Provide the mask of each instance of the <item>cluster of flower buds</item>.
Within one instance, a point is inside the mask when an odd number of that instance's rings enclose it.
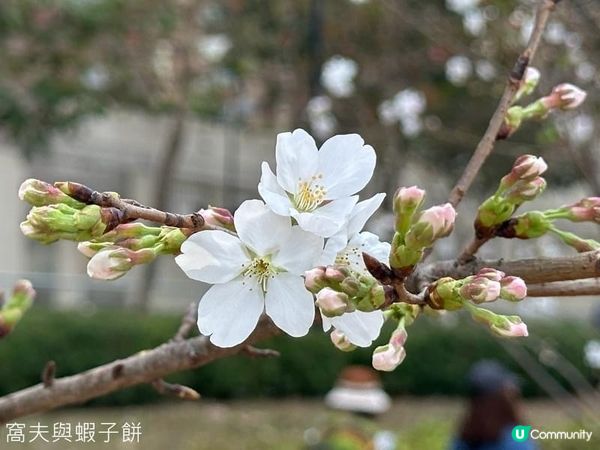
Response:
[[[466,303],[465,307],[470,313],[472,318],[478,322],[488,326],[491,331],[495,334],[502,337],[524,337],[528,336],[528,330],[526,325],[518,315],[507,316],[498,314],[486,309],[478,307],[472,304]]]
[[[160,227],[151,227],[138,223],[121,224],[98,239],[79,243],[78,250],[90,259],[87,268],[88,275],[94,279],[111,280],[121,277],[135,266],[151,262],[161,254],[177,254],[182,244],[188,237],[185,233],[185,229],[164,226]]]
[[[587,95],[585,91],[569,83],[563,83],[554,87],[549,95],[538,99],[526,106],[520,106],[516,105],[509,108],[505,117],[503,125],[498,134],[498,139],[504,139],[509,137],[518,130],[524,121],[542,119],[546,117],[551,111],[558,110],[572,110],[578,108],[584,101]],[[519,100],[523,97],[531,94],[539,82],[540,74],[538,70],[533,68],[528,68],[516,94],[513,103]]]
[[[32,305],[36,293],[31,284],[28,280],[18,280],[13,287],[12,295],[2,304],[0,304],[0,339],[10,333],[21,319],[25,313]]]
[[[448,203],[431,207],[420,212],[419,211],[424,199],[425,191],[413,186],[400,188],[396,193],[394,198],[395,232],[392,242],[392,250],[390,256],[390,265],[395,271],[408,272],[421,259],[424,250],[432,246],[436,240],[448,236],[453,230],[456,214],[454,208]]]
[[[467,301],[478,304],[492,302],[501,299],[516,302],[525,298],[527,294],[527,289],[523,280],[513,276],[507,276],[504,272],[491,268],[483,268],[477,274],[458,280],[448,277],[439,279],[428,288],[428,303],[433,309],[456,310],[462,308]]]
[[[533,200],[543,192],[546,186],[546,181],[541,176],[548,168],[543,158],[530,155],[522,155],[516,159],[510,172],[502,178],[497,191],[480,205],[475,222],[476,235],[480,238],[490,237],[494,232],[497,226],[511,218],[517,208],[524,202]]]
[[[596,223],[600,223],[600,198],[592,197],[582,199],[576,203],[559,208],[542,211],[530,211],[515,217],[503,223],[501,227],[496,230],[495,235],[508,238],[531,239],[540,237],[549,232],[553,233],[566,244],[574,248],[579,252],[591,251],[600,248],[600,243],[594,240],[582,238],[573,233],[560,230],[553,224],[556,219],[564,219],[576,222],[590,221]]]
[[[21,223],[21,229],[24,235],[46,244],[54,242],[60,239],[79,241],[89,240],[102,235],[120,223],[122,218],[122,212],[115,208],[105,208],[95,205],[87,205],[74,199],[64,191],[64,183],[58,183],[54,186],[39,180],[30,179],[23,182],[19,190],[19,197],[33,206],[25,221]]]
[[[316,295],[316,304],[324,315],[328,317],[336,317],[348,312],[352,312],[356,310],[367,312],[377,309],[385,302],[385,291],[382,285],[369,275],[359,274],[344,265],[327,266],[320,266],[305,272],[305,285],[308,290]]]

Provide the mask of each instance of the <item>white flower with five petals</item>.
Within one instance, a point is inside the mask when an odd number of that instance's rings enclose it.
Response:
[[[358,199],[354,194],[364,188],[373,175],[376,159],[375,151],[371,146],[365,145],[363,140],[358,134],[338,135],[329,139],[318,149],[313,138],[303,130],[298,129],[291,133],[280,133],[277,138],[276,151],[277,175],[273,174],[268,163],[263,162],[261,179],[258,188],[260,194],[270,208],[279,215],[293,217],[302,229],[323,237],[332,236],[342,228]]]
[[[363,274],[368,274],[367,270],[361,254],[365,252],[383,262],[387,263],[392,246],[388,243],[380,242],[379,237],[372,233],[360,231],[371,216],[380,206],[386,194],[380,193],[367,200],[358,203],[353,209],[346,225],[335,235],[328,239],[319,264],[323,265],[340,264],[349,266],[351,270]],[[368,312],[357,311],[330,318],[322,315],[322,320],[324,331],[328,331],[332,326],[344,334],[352,344],[361,347],[369,347],[378,336],[384,321],[383,312],[379,310]]]
[[[214,285],[206,292],[200,301],[198,311],[198,326],[201,333],[210,337],[211,342],[220,347],[231,347],[242,343],[255,328],[262,313],[266,313],[281,330],[294,337],[305,336],[314,320],[314,305],[312,294],[305,289],[302,274],[308,269],[314,266],[323,249],[323,239],[292,225],[290,218],[275,214],[261,200],[248,200],[243,203],[234,214],[234,222],[238,237],[220,230],[201,231],[189,237],[181,247],[182,254],[176,257],[176,262],[189,278]]]

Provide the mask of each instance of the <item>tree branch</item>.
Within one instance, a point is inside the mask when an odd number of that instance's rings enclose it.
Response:
[[[589,279],[585,279],[565,281],[559,281],[547,283],[533,284],[528,285],[527,289],[529,297],[543,297],[576,296],[587,296],[600,295],[600,278],[593,278]]]
[[[415,273],[410,281],[414,285],[422,286],[445,276],[456,278],[463,278],[473,274],[485,267],[489,267],[504,271],[509,275],[517,276],[532,284],[600,277],[600,251],[592,251],[566,257],[544,258],[531,258],[509,261],[501,259],[495,260],[485,260],[475,259],[463,264],[453,261],[441,261],[428,264],[422,267]]]
[[[101,193],[79,183],[69,182],[64,183],[69,195],[77,200],[87,204],[94,204],[103,207],[112,207],[118,209],[123,214],[122,219],[123,222],[139,219],[147,220],[152,222],[180,228],[188,228],[198,230],[206,228],[205,221],[200,213],[195,213],[183,215],[174,213],[166,212],[143,205],[136,201],[123,199],[113,193],[105,192]]]
[[[169,374],[202,366],[221,358],[239,353],[245,347],[263,339],[276,335],[279,331],[266,319],[261,321],[256,329],[246,342],[231,348],[222,348],[212,345],[207,337],[201,336],[182,341],[172,341],[150,350],[141,352],[127,358],[106,364],[76,375],[55,379],[51,387],[45,387],[42,383],[0,398],[0,423],[5,423],[16,418],[72,404],[77,404],[131,386],[144,383],[151,383]]]
[[[542,0],[539,5],[536,16],[534,28],[526,48],[519,56],[509,76],[504,92],[485,133],[474,152],[457,183],[450,193],[448,201],[454,206],[458,205],[470,187],[481,168],[493,150],[495,141],[502,126],[506,113],[514,98],[529,63],[534,57],[550,14],[559,0]]]

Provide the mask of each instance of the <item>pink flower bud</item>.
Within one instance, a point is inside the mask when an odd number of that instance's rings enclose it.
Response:
[[[555,86],[549,96],[542,98],[543,104],[549,109],[573,110],[580,106],[584,101],[587,95],[585,91],[569,83],[564,83]]]
[[[600,223],[600,197],[588,197],[590,198],[585,198],[572,205],[568,206],[569,220],[578,222],[585,221],[592,221]]]
[[[316,304],[324,315],[328,317],[334,317],[339,316],[348,311],[348,305],[349,299],[346,294],[336,291],[328,287],[324,287],[316,296]]]
[[[477,274],[478,277],[484,277],[490,279],[488,280],[496,281],[500,281],[505,277],[505,273],[499,270],[492,268],[482,268]]]
[[[130,270],[136,265],[146,263],[155,259],[156,255],[154,249],[148,248],[135,251],[125,248],[119,247],[115,247],[100,251],[93,256],[88,263],[87,268],[88,276],[95,279],[106,280],[113,280],[122,276]]]
[[[535,178],[535,179],[527,181],[521,180],[514,184],[505,195],[507,199],[514,203],[522,203],[525,201],[531,201],[538,197],[545,189],[547,184],[544,178],[540,177]]]
[[[394,198],[394,209],[399,212],[403,210],[413,210],[417,208],[422,202],[425,196],[426,192],[416,186],[409,187],[402,187],[399,189],[397,191]]]
[[[527,294],[527,287],[524,281],[520,278],[512,276],[505,277],[500,283],[501,285],[501,290],[500,294],[501,298],[511,301],[519,301],[525,298]]]
[[[521,155],[516,160],[511,170],[510,176],[515,180],[528,180],[535,179],[546,171],[548,166],[547,165],[543,158],[530,155]]]
[[[412,248],[422,248],[431,246],[435,240],[449,235],[453,228],[456,216],[456,212],[450,203],[431,207],[423,211],[416,222],[410,229],[406,237],[406,245]]]
[[[389,343],[393,348],[399,349],[403,347],[407,339],[408,335],[404,327],[400,327],[395,329],[390,338]]]
[[[29,280],[21,279],[16,282],[13,288],[13,295],[19,295],[29,299],[33,299],[36,295],[36,291],[34,289],[32,284]]]
[[[500,296],[501,286],[498,281],[494,281],[485,277],[477,276],[461,287],[460,292],[461,295],[464,299],[473,301],[475,303],[491,302],[496,300]]]
[[[199,212],[204,219],[206,224],[212,226],[225,228],[229,230],[235,230],[234,223],[234,217],[232,213],[228,210],[224,208],[209,206],[209,209],[201,209]]]
[[[328,281],[342,282],[349,274],[348,271],[341,267],[328,266],[325,271],[325,276]]]
[[[526,324],[517,316],[499,316],[506,320],[496,322],[490,327],[493,332],[501,336],[506,337],[528,337],[528,330]]]
[[[348,338],[340,331],[335,329],[330,333],[330,338],[335,347],[342,351],[347,352],[355,350],[356,346],[350,342]]]
[[[405,349],[401,346],[398,350],[390,344],[378,347],[374,351],[372,357],[372,365],[377,370],[390,372],[396,369],[403,361],[406,355]]]
[[[325,285],[325,267],[321,266],[312,269],[305,272],[305,285],[306,289],[315,294],[319,292]]]

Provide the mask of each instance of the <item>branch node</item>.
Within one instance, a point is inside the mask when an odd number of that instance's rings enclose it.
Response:
[[[189,387],[179,384],[168,383],[162,379],[158,379],[151,382],[151,386],[159,393],[162,395],[167,395],[176,397],[183,400],[190,400],[194,401],[200,399],[201,395],[195,390]]]
[[[42,381],[45,388],[51,388],[54,383],[56,371],[56,365],[55,361],[51,360],[46,363],[46,364],[42,372]]]
[[[118,363],[113,366],[111,374],[113,379],[117,379],[123,376],[124,370],[124,366],[122,363]]]

